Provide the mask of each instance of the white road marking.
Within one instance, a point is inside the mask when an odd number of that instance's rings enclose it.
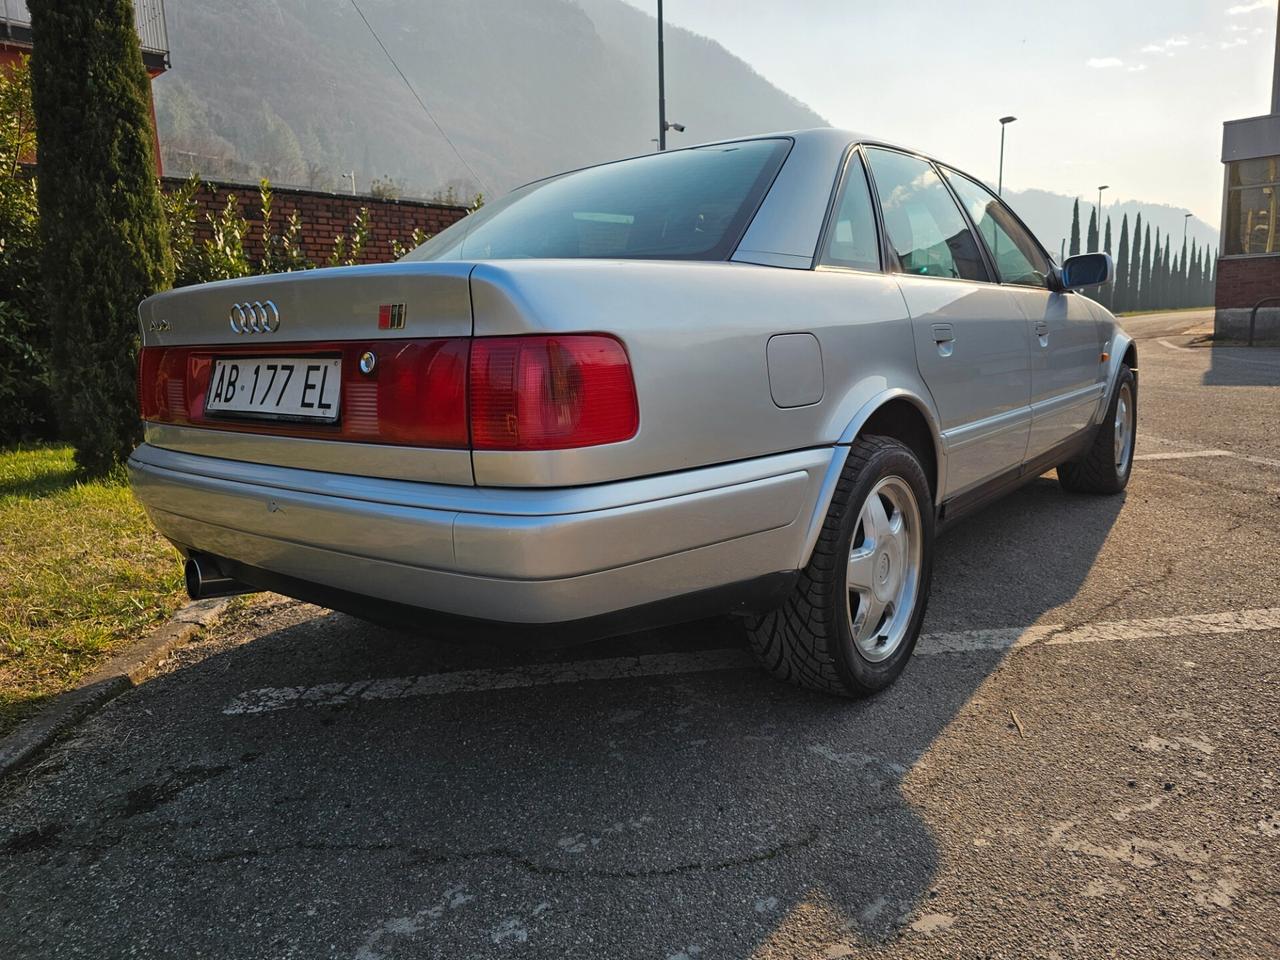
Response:
[[[1242,357],[1225,351],[1232,349],[1239,349],[1246,350],[1259,348],[1239,347],[1226,347],[1222,346],[1206,348],[1191,348],[1178,345],[1160,337],[1157,342],[1169,349],[1180,352],[1197,353],[1204,353],[1210,357],[1212,362],[1226,361],[1266,367],[1272,370],[1278,370],[1277,364],[1265,359],[1260,359],[1256,357]]]
[[[1280,468],[1280,460],[1240,453],[1234,451],[1199,449],[1192,443],[1142,434],[1138,434],[1139,445],[1153,443],[1182,448],[1179,453],[1156,454],[1144,454],[1135,456],[1134,460],[1160,460],[1212,456],[1224,456],[1267,467]]]
[[[1211,449],[1158,453],[1153,453],[1136,455],[1132,458],[1136,461],[1159,460],[1171,460],[1210,457],[1232,457],[1237,456],[1230,451]]]
[[[355,700],[389,700],[605,680],[664,676],[755,668],[753,658],[743,649],[714,649],[695,652],[528,665],[503,669],[473,669],[429,675],[328,683],[306,687],[262,688],[241,693],[222,709],[226,715],[255,714],[302,707],[340,705]],[[925,634],[920,640],[915,653],[924,656],[981,651],[1006,651],[1041,643],[1051,645],[1162,639],[1192,635],[1241,633],[1280,630],[1280,607],[1234,612],[1104,622],[1082,626],[1051,625]]]

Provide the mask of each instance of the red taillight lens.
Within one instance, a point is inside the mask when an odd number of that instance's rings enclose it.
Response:
[[[377,429],[379,442],[433,447],[466,448],[468,440],[467,409],[467,367],[468,341],[460,339],[418,341],[401,341],[398,351],[382,356],[377,373]],[[354,406],[349,406],[349,415],[355,415]]]
[[[625,441],[639,429],[637,399],[629,360],[621,342],[607,335],[576,335],[325,342],[224,347],[144,347],[138,366],[138,402],[143,420],[252,433],[452,449],[503,450],[566,449]],[[238,419],[206,415],[203,406],[215,358],[328,355],[343,356],[343,389],[339,424],[324,424]],[[376,356],[370,375],[359,372],[359,358],[366,350]]]
[[[150,421],[166,421],[186,418],[185,375],[185,351],[157,347],[146,347],[141,350],[138,365],[138,399],[141,418]]]
[[[574,448],[625,441],[635,435],[638,428],[638,407],[630,363],[621,342],[602,334],[482,338],[472,341],[470,364],[471,439],[474,450],[538,450]]]

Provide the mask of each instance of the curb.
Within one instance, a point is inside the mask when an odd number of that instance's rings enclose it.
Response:
[[[191,602],[177,611],[169,621],[152,632],[147,638],[111,660],[92,674],[78,687],[58,695],[42,710],[0,741],[0,780],[33,759],[61,735],[111,700],[148,679],[173,649],[189,641],[220,618],[230,604],[232,597]]]

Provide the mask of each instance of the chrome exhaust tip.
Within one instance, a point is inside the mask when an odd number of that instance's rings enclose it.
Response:
[[[185,563],[184,568],[185,585],[189,596],[192,600],[232,596],[248,593],[257,592],[255,588],[222,574],[215,559],[206,555],[191,553]]]

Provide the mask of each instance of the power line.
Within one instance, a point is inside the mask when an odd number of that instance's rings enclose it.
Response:
[[[470,173],[480,187],[486,191],[490,190],[487,185],[470,164],[466,160],[427,106],[394,58],[355,0],[350,0],[351,5],[360,17],[364,24],[423,111],[452,150],[457,158]]]

